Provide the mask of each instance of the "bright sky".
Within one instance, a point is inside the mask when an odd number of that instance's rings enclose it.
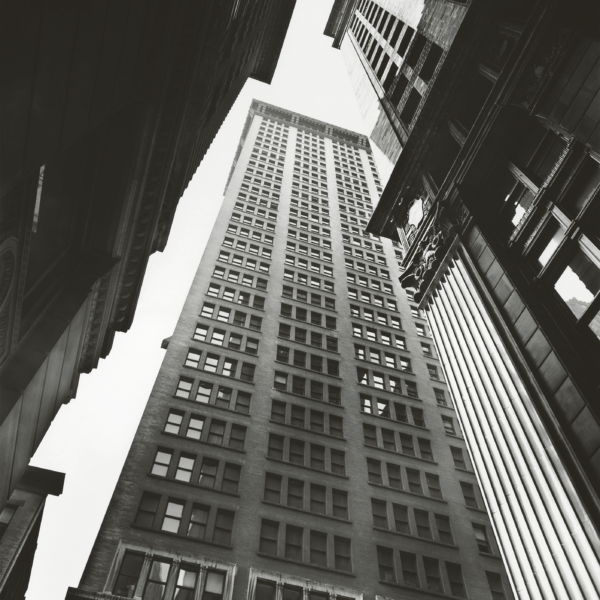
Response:
[[[251,80],[247,83],[179,204],[165,252],[154,254],[150,259],[133,325],[129,332],[117,334],[112,351],[93,373],[81,377],[77,397],[61,409],[33,459],[32,464],[66,473],[65,490],[59,498],[50,496],[47,502],[27,600],[63,600],[68,586],[77,586],[162,360],[161,341],[172,333],[220,206],[225,185],[251,100],[255,98],[352,130],[367,134],[362,123],[340,51],[331,47],[332,39],[322,35],[333,0],[298,0],[273,82],[270,86]],[[385,157],[373,148],[384,184],[392,168]]]

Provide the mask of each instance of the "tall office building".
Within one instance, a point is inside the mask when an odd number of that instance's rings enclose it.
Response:
[[[227,187],[224,201],[173,336],[165,341],[166,355],[78,588],[67,591],[68,600],[111,598],[309,600],[475,598],[483,600],[512,599],[511,589],[424,317],[400,286],[396,251],[391,242],[364,232],[381,185],[366,136],[253,100]]]
[[[397,240],[404,250],[402,285],[411,290],[427,318],[442,360],[473,462],[516,588],[521,598],[596,599],[600,596],[600,272],[600,52],[597,5],[556,0],[548,2],[425,2],[419,29],[426,37],[444,23],[445,11],[467,11],[455,37],[411,120],[411,132],[367,228],[370,232]],[[390,90],[392,98],[403,74],[420,90],[431,51],[413,36],[403,58],[386,40],[406,24],[386,13],[386,0],[347,2],[346,26],[340,12],[338,35],[365,41],[364,28],[376,36],[375,71],[386,62],[402,74]],[[418,5],[408,0],[395,3],[397,16]]]

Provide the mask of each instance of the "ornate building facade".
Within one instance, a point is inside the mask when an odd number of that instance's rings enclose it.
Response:
[[[115,333],[130,328],[149,255],[165,247],[177,203],[248,76],[269,83],[273,74],[295,1],[197,1],[50,2],[3,2],[0,18],[1,62],[0,69],[0,401],[0,509],[9,498],[60,406],[74,397],[80,373],[90,371],[109,353]]]
[[[173,335],[164,342],[166,354],[78,588],[68,590],[68,600],[98,600],[111,598],[225,600],[429,600],[445,598],[509,599],[513,597],[461,434],[425,319],[397,281],[400,273],[393,243],[364,232],[381,186],[367,137],[260,101],[253,101],[219,214]]]
[[[600,231],[600,44],[593,5],[546,2],[461,3],[467,13],[408,138],[367,230],[394,240],[403,252],[401,283],[414,294],[427,319],[446,374],[469,451],[514,588],[521,598],[597,598],[600,590],[600,408]],[[428,61],[426,51],[420,49],[419,65]]]

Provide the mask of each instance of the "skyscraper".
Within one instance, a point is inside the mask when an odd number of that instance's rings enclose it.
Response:
[[[598,598],[600,591],[600,277],[600,78],[600,47],[596,4],[555,2],[424,3],[419,28],[425,37],[444,33],[444,10],[468,11],[411,124],[412,129],[367,230],[398,241],[404,252],[402,280],[427,317],[442,360],[475,469],[478,473],[512,580],[523,598]],[[367,50],[368,57],[379,57],[368,68],[379,69],[384,60],[420,88],[429,50],[414,39],[401,57],[384,33],[417,3],[395,2],[395,16],[385,14],[385,0],[335,3],[346,11],[332,14],[338,37],[365,40],[364,27],[383,50]]]
[[[224,201],[173,335],[163,342],[167,352],[80,583],[66,595],[69,600],[110,597],[281,600],[299,598],[339,600],[452,597],[488,600],[513,597],[424,317],[398,284],[399,269],[393,243],[364,232],[381,185],[366,136],[253,100],[226,189]]]

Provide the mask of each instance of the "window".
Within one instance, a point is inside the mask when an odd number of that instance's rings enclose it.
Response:
[[[265,501],[272,502],[279,504],[281,501],[281,491],[282,477],[278,475],[267,473],[265,478],[264,499]]]
[[[124,555],[116,581],[115,585],[112,591],[113,594],[129,598],[133,598],[141,572],[144,561],[144,555],[126,551]]]
[[[208,331],[209,327],[202,325],[197,325],[193,338],[194,340],[201,341],[205,341]]]
[[[351,541],[350,539],[334,536],[334,565],[335,569],[343,571],[352,571],[351,558]]]
[[[461,487],[466,506],[474,508],[478,508],[478,504],[477,499],[475,493],[474,487],[472,484],[465,482],[460,482]]]
[[[162,598],[165,590],[167,578],[170,568],[170,563],[165,560],[154,559],[151,564],[146,584],[144,590],[144,596],[150,598],[154,597],[158,598]]]
[[[486,571],[486,575],[493,600],[505,600],[506,596],[504,590],[502,582],[502,578],[500,574]]]
[[[455,436],[457,435],[454,426],[453,418],[445,415],[442,415],[441,417],[444,427],[446,434]]]
[[[392,504],[394,518],[395,528],[397,532],[406,534],[410,535],[411,533],[408,514],[408,507],[404,506],[405,505]]]
[[[439,476],[431,473],[426,473],[425,475],[430,497],[441,499],[443,498],[440,485]]]
[[[219,356],[214,354],[207,354],[204,364],[203,369],[208,372],[216,373],[219,361]]]
[[[431,346],[428,344],[421,342],[421,346],[422,350],[424,356],[429,357],[433,356],[432,355]]]
[[[189,399],[193,383],[192,379],[181,377],[178,383],[176,391],[175,396],[180,398]]]
[[[430,591],[441,593],[444,592],[441,579],[439,561],[436,559],[428,557],[423,557],[423,561],[425,572],[427,587]]]
[[[229,447],[234,449],[243,450],[245,442],[246,427],[239,425],[234,424],[231,428],[229,443]]]
[[[419,581],[416,560],[416,555],[408,552],[402,552],[401,550],[400,555],[404,584],[413,587],[419,587]]]
[[[295,526],[287,525],[286,527],[285,550],[285,557],[289,559],[301,561],[302,559],[302,547],[303,529]]]
[[[310,511],[322,514],[326,514],[326,488],[323,486],[315,484],[310,484]]]
[[[183,412],[171,410],[168,416],[167,421],[165,425],[164,432],[173,434],[177,435],[179,433],[183,418]]]
[[[432,461],[434,461],[430,441],[422,438],[418,438],[418,441],[421,458]]]
[[[377,546],[377,556],[379,568],[379,576],[380,580],[390,582],[396,582],[396,577],[393,556],[393,551],[390,549]]]
[[[420,472],[417,470],[407,468],[406,470],[409,489],[409,491],[416,494],[423,495],[423,491],[421,481]]]
[[[379,500],[373,499],[371,500],[372,508],[373,520],[374,526],[387,529],[389,528],[388,524],[386,504],[385,502]]]
[[[225,429],[225,422],[223,421],[212,419],[211,423],[209,428],[207,442],[218,445],[222,445],[224,437]]]
[[[289,462],[300,465],[304,465],[304,442],[299,440],[291,439],[290,441],[289,458]]]
[[[383,483],[380,461],[375,460],[371,459],[367,459],[368,479],[370,483],[381,484]]]
[[[199,479],[199,485],[209,488],[214,488],[215,486],[216,477],[218,466],[218,461],[210,458],[205,457],[202,462]]]
[[[381,433],[382,433],[383,447],[388,450],[395,451],[397,450],[396,445],[395,435],[393,430],[383,429],[382,428]]]
[[[286,391],[287,389],[287,385],[288,375],[284,373],[280,372],[275,372],[274,385],[275,389]]]
[[[410,397],[417,398],[418,398],[418,393],[416,383],[415,383],[411,381],[406,381],[406,395]]]
[[[209,511],[209,507],[198,504],[193,504],[187,535],[198,539],[202,539],[205,537]]]
[[[143,527],[150,528],[153,526],[160,499],[160,495],[148,492],[144,492],[142,496],[134,522],[134,524]]]
[[[480,552],[491,554],[491,548],[487,534],[485,526],[473,523],[473,529],[478,548]]]
[[[295,405],[292,405],[291,416],[291,425],[302,428],[306,427],[305,426],[305,411],[304,407],[299,406]]]
[[[213,385],[209,383],[201,381],[198,388],[196,397],[196,401],[199,402],[208,404],[209,402],[213,387]]]
[[[348,497],[347,492],[333,489],[332,492],[333,516],[344,519],[348,519]]]
[[[446,568],[450,585],[451,596],[452,595],[458,598],[467,598],[464,584],[461,565],[446,561]]]
[[[178,533],[183,513],[184,503],[181,501],[169,499],[165,512],[161,528],[164,531],[175,533]]]
[[[377,447],[377,439],[376,428],[371,425],[363,424],[364,442],[367,445]]]
[[[462,448],[450,446],[451,453],[454,461],[455,467],[462,469],[466,469],[466,463],[464,457]]]
[[[190,482],[195,463],[195,456],[186,454],[181,454],[176,471],[175,475],[175,479],[186,482]]]
[[[441,406],[447,406],[447,403],[444,390],[434,388],[434,391],[436,399],[437,404]]]
[[[417,530],[417,536],[428,539],[433,539],[429,520],[429,515],[427,511],[420,510],[418,509],[414,509],[414,513]]]
[[[218,509],[213,534],[213,542],[226,545],[230,545],[231,541],[231,535],[233,524],[234,516],[233,512],[221,509]]]
[[[331,449],[330,453],[331,463],[331,472],[337,474],[345,475],[345,452]]]
[[[243,363],[240,375],[241,380],[249,382],[253,382],[254,378],[255,370],[255,365],[250,364],[246,363]]]
[[[327,534],[310,530],[310,563],[321,566],[327,567]]]
[[[279,460],[283,460],[283,452],[284,438],[281,436],[270,434],[269,436],[268,449],[267,453],[269,457]]]
[[[151,471],[152,474],[157,476],[166,477],[169,466],[172,458],[173,452],[174,451],[166,449],[158,448],[153,465]]]
[[[205,420],[204,417],[196,416],[191,416],[186,433],[186,437],[193,439],[200,440]]]

